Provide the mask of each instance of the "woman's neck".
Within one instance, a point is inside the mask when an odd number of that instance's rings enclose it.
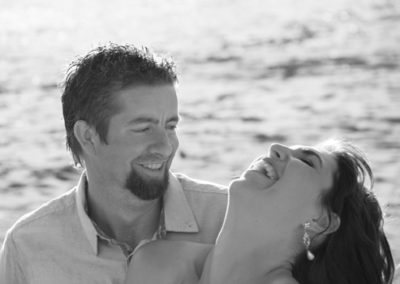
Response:
[[[266,283],[266,279],[270,278],[272,273],[279,271],[279,275],[291,275],[291,264],[294,259],[294,254],[296,243],[293,239],[294,232],[290,231],[284,232],[279,229],[279,233],[272,230],[268,235],[267,241],[258,239],[249,233],[225,230],[221,231],[216,244],[208,256],[205,262],[202,275],[199,284],[223,284],[227,283],[234,284],[252,283],[250,284]]]

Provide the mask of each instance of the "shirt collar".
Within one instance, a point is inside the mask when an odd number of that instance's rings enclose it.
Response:
[[[170,173],[168,188],[163,198],[164,218],[165,231],[188,233],[195,233],[199,232],[199,228],[191,208],[187,200],[181,184],[173,173]],[[87,194],[86,185],[87,183],[86,172],[83,172],[78,183],[76,192],[77,208],[78,216],[83,228],[84,232],[87,237],[92,248],[97,256],[98,251],[98,238],[99,234],[88,215],[87,214]]]
[[[168,190],[166,192],[164,196],[165,227],[167,231],[181,232],[190,233],[195,233],[199,232],[199,230],[195,217],[189,204],[187,200],[181,184],[173,173],[170,173]]]
[[[86,194],[87,196],[86,188],[87,180],[85,172],[83,172],[79,180],[77,187],[76,195],[77,213],[85,234],[87,237],[92,248],[97,256],[98,250],[98,246],[97,241],[98,234],[92,222],[87,213],[87,201]]]

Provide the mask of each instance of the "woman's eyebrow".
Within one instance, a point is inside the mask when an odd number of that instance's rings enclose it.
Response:
[[[319,154],[313,150],[309,149],[303,149],[301,150],[303,154],[307,155],[311,155],[315,157],[316,157],[319,162],[320,165],[318,166],[323,167],[323,162]]]

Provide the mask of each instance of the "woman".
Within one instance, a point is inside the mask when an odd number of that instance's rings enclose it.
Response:
[[[271,283],[275,284],[306,283],[344,284],[348,283],[367,284],[392,283],[394,267],[391,251],[382,227],[383,221],[381,209],[375,197],[370,190],[372,186],[372,172],[363,155],[357,148],[347,142],[332,140],[313,147],[298,146],[288,147],[277,144],[271,145],[269,156],[257,158],[240,178],[232,182],[229,187],[229,201],[224,223],[217,240],[215,246],[185,242],[158,241],[149,243],[142,247],[133,255],[126,283],[149,284],[161,283],[242,284]]]

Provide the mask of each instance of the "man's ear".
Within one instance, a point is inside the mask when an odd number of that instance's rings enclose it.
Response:
[[[74,125],[74,134],[76,138],[79,142],[82,148],[83,152],[90,154],[95,154],[96,152],[96,146],[99,139],[98,135],[94,127],[90,126],[87,122],[82,120],[78,120]]]
[[[341,221],[340,222],[340,218],[336,213],[330,212],[332,213],[328,213],[324,214],[317,219],[313,219],[311,223],[310,221],[309,231],[314,233],[315,234],[320,234],[327,235],[333,233],[339,229]]]

